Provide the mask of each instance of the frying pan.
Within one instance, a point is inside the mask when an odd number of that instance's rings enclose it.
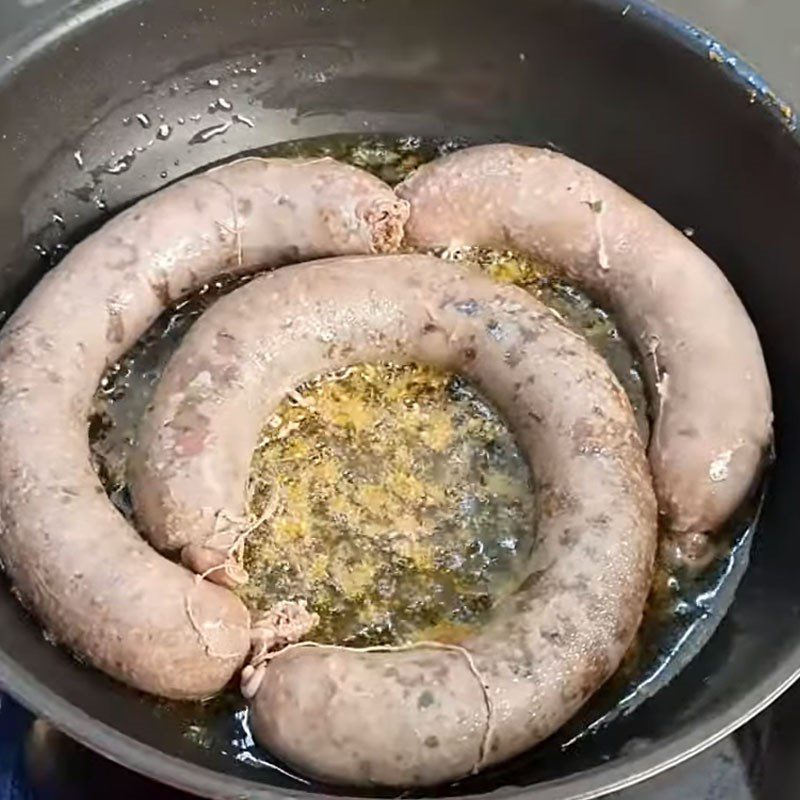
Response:
[[[299,137],[347,132],[394,133],[549,144],[597,168],[653,206],[677,226],[693,230],[696,242],[724,267],[760,330],[774,387],[778,453],[748,571],[724,623],[698,657],[652,700],[583,743],[543,761],[527,756],[486,775],[434,793],[439,796],[529,797],[544,800],[597,797],[658,773],[709,746],[756,714],[790,685],[800,670],[799,510],[794,489],[800,472],[800,353],[794,334],[800,290],[800,151],[792,113],[749,68],[700,32],[645,2],[608,0],[243,0],[96,0],[72,4],[9,44],[0,57],[0,314],[7,315],[63,250],[113,212],[174,178],[240,151]],[[332,791],[207,752],[180,736],[176,722],[149,702],[96,673],[48,642],[6,585],[0,586],[0,683],[31,709],[92,749],[162,782],[209,797],[321,796]],[[236,118],[217,101],[221,97],[234,106]]]

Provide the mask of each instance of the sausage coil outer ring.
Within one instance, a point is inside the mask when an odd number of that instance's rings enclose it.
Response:
[[[656,507],[645,453],[628,399],[603,359],[524,290],[495,283],[474,269],[422,255],[336,259],[292,266],[264,275],[220,300],[198,320],[168,364],[143,427],[141,477],[155,463],[167,481],[174,513],[192,519],[221,509],[207,508],[213,482],[227,487],[221,508],[232,515],[241,514],[243,490],[262,421],[296,385],[314,374],[368,361],[420,362],[461,373],[481,388],[505,415],[533,469],[539,503],[536,542],[523,586],[496,609],[487,625],[460,650],[431,646],[402,652],[361,652],[340,648],[294,647],[273,659],[251,704],[254,734],[265,747],[311,776],[341,784],[428,785],[455,779],[521,752],[558,729],[615,670],[638,628],[651,580],[656,538]],[[196,431],[203,429],[193,448],[175,447],[174,432]]]

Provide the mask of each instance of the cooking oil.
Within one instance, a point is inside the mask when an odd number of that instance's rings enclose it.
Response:
[[[425,639],[456,642],[477,628],[486,612],[520,581],[520,568],[535,542],[535,480],[504,421],[480,393],[456,375],[442,374],[424,365],[362,364],[338,373],[318,376],[296,389],[266,421],[251,469],[252,513],[259,514],[277,491],[277,512],[249,537],[244,559],[252,579],[240,596],[256,614],[278,599],[304,598],[322,616],[315,640],[356,645],[397,643]],[[546,758],[553,749],[576,747],[621,715],[629,713],[671,680],[707,641],[727,609],[746,566],[756,513],[754,509],[719,535],[723,544],[713,565],[699,575],[682,574],[661,558],[640,633],[619,671],[571,722],[530,756]],[[167,361],[194,320],[219,297],[251,278],[223,276],[167,311],[128,354],[109,369],[98,390],[89,428],[94,463],[114,504],[132,520],[126,465],[136,439],[136,427]],[[648,436],[648,408],[639,360],[610,315],[549,267],[517,253],[465,248],[434,253],[445,259],[474,261],[496,280],[518,285],[530,292],[603,355],[629,395],[644,441]],[[203,704],[175,704],[144,699],[163,723],[177,724],[188,741],[217,758],[234,759],[243,768],[278,770],[301,786],[308,782],[286,770],[253,742],[245,704],[235,691]],[[413,137],[341,135],[285,143],[242,155],[334,157],[372,172],[394,185],[421,164],[467,143]]]
[[[528,467],[503,419],[479,393],[459,377],[419,365],[367,364],[324,375],[299,387],[267,421],[251,467],[255,515],[261,514],[277,493],[278,511],[247,539],[244,561],[251,580],[238,594],[256,614],[283,599],[303,599],[321,618],[311,637],[316,641],[354,646],[397,645],[419,640],[459,641],[475,629],[487,610],[517,586],[533,542],[535,511],[533,486]]]

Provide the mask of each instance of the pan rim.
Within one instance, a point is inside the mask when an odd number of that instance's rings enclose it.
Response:
[[[538,800],[591,800],[634,786],[669,770],[707,750],[758,715],[800,679],[800,641],[762,679],[735,702],[715,712],[701,725],[689,726],[639,753],[620,756],[608,763],[568,776],[526,786],[505,786],[479,796],[501,800],[516,800],[533,796]],[[0,650],[0,683],[8,694],[77,741],[110,760],[170,786],[211,798],[303,798],[326,797],[323,793],[298,789],[276,789],[260,782],[215,771],[164,753],[139,741],[94,718],[48,688],[4,652]],[[671,41],[709,63],[707,68],[724,70],[726,79],[736,84],[743,93],[756,92],[756,101],[767,118],[766,123],[781,127],[800,145],[795,114],[762,76],[741,57],[724,47],[713,35],[648,0],[580,0],[611,14],[635,14],[638,24]],[[36,24],[0,46],[0,84],[10,80],[28,62],[77,29],[138,0],[76,0],[60,10],[44,15]],[[364,795],[335,795],[343,800],[356,800]],[[709,59],[710,51],[720,57]]]

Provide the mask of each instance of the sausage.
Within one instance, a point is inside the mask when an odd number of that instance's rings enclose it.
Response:
[[[260,685],[251,666],[245,676],[255,734],[265,747],[312,777],[341,784],[430,785],[457,778],[521,752],[552,733],[615,671],[638,626],[651,580],[656,539],[657,513],[646,457],[629,401],[603,359],[580,337],[566,329],[544,306],[520,288],[498,285],[472,268],[421,255],[334,259],[293,266],[259,277],[219,301],[197,321],[169,362],[143,424],[139,495],[153,485],[148,469],[165,481],[170,507],[157,510],[186,520],[241,517],[250,461],[263,420],[297,384],[317,373],[369,361],[420,362],[461,373],[482,389],[506,417],[532,467],[538,498],[536,545],[524,584],[495,610],[484,629],[460,647],[429,645],[403,652],[370,652],[301,645],[286,649],[261,668]],[[176,446],[176,438],[156,434],[174,427],[193,447]]]
[[[312,161],[245,159],[181,181],[137,203],[77,246],[31,293],[1,332],[0,343],[0,556],[16,588],[55,637],[100,669],[137,689],[172,698],[203,698],[222,688],[241,665],[250,646],[249,614],[233,593],[204,581],[155,552],[111,505],[90,463],[86,421],[93,394],[105,368],[121,356],[171,302],[224,272],[237,273],[298,258],[391,250],[399,243],[408,207],[382,183],[364,172],[324,158]],[[156,529],[150,533],[157,544],[166,545]]]
[[[660,506],[673,532],[703,533],[717,529],[748,496],[771,441],[771,390],[758,336],[742,304],[720,269],[698,248],[651,209],[593,170],[564,156],[544,149],[499,144],[469,148],[422,166],[396,189],[410,203],[413,209],[406,230],[408,244],[418,248],[480,246],[517,249],[549,262],[614,312],[643,359],[655,420],[649,455]]]

